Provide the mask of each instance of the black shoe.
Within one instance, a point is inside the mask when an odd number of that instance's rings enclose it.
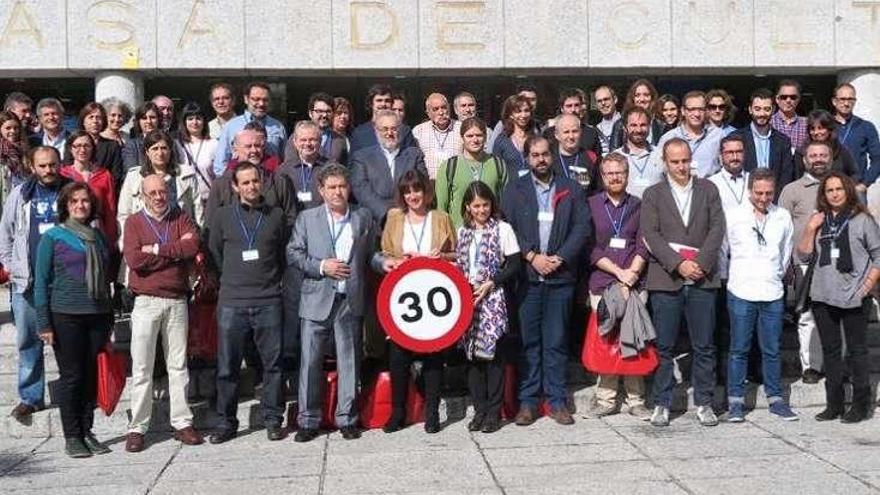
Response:
[[[98,442],[97,438],[90,432],[83,437],[83,442],[88,449],[91,453],[97,455],[101,455],[111,453],[111,450],[99,441]]]
[[[384,433],[391,433],[396,432],[404,428],[405,424],[405,417],[393,415],[383,428]]]
[[[488,434],[496,432],[501,429],[501,422],[496,418],[488,418],[483,421],[481,431],[482,433],[486,433]]]
[[[857,423],[867,419],[867,412],[864,408],[856,406],[851,406],[841,417],[841,423],[845,423],[849,424],[853,423]]]
[[[468,423],[467,428],[470,432],[480,431],[482,427],[483,423],[485,419],[485,415],[480,413],[476,413],[471,421]]]
[[[269,441],[277,441],[281,440],[285,437],[285,433],[283,429],[280,425],[270,425],[266,427],[267,437]]]
[[[81,438],[65,438],[65,451],[66,455],[72,458],[87,458],[92,456],[93,454],[85,444]]]
[[[818,384],[821,378],[821,374],[817,371],[813,369],[809,368],[803,372],[802,377],[802,382],[805,384]]]
[[[222,429],[224,430],[219,430],[211,434],[208,441],[212,444],[221,444],[226,442],[236,437],[237,433],[237,429]]]
[[[361,437],[361,433],[359,429],[355,426],[348,426],[340,428],[340,432],[345,440],[352,440],[357,439]]]
[[[843,412],[837,409],[827,408],[815,416],[815,420],[821,422],[834,420],[840,417]]]
[[[441,431],[441,426],[440,428],[439,420],[435,418],[436,419],[427,420],[424,424],[424,429],[426,433],[431,434],[435,434]]]
[[[294,437],[294,441],[299,443],[303,443],[308,442],[313,440],[320,435],[318,429],[299,429]]]

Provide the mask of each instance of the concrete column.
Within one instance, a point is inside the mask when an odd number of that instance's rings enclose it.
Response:
[[[95,78],[95,101],[100,102],[107,98],[114,97],[128,104],[134,110],[143,103],[144,93],[143,79],[140,73],[132,71],[115,71],[113,72],[102,72],[97,74]]]
[[[873,68],[871,69],[859,69],[840,72],[838,75],[838,83],[850,83],[856,88],[857,102],[854,108],[854,114],[873,123],[880,130],[880,68]]]

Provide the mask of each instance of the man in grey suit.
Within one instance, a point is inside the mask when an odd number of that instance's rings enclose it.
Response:
[[[719,251],[725,232],[725,220],[718,191],[714,183],[691,175],[692,153],[687,142],[680,138],[671,138],[663,144],[662,157],[666,167],[666,179],[646,189],[643,196],[640,220],[641,230],[650,253],[646,284],[652,305],[660,359],[654,382],[655,409],[650,422],[656,426],[667,426],[675,381],[673,375],[673,353],[682,317],[686,320],[694,356],[692,380],[698,419],[703,426],[714,426],[719,422],[712,409],[715,381],[715,358],[714,333],[716,292],[721,285],[716,264]]]
[[[338,402],[336,412],[336,423],[345,439],[360,438],[356,400],[358,385],[361,321],[365,305],[364,276],[374,253],[375,224],[368,210],[349,205],[349,171],[341,165],[329,164],[318,172],[319,191],[324,201],[323,205],[306,210],[297,219],[287,252],[288,264],[294,264],[304,273],[300,306],[302,346],[299,385],[299,430],[295,436],[296,442],[307,442],[317,437],[321,414],[324,347],[331,334],[335,338],[338,378]]]
[[[390,110],[378,110],[374,123],[379,144],[360,149],[354,152],[351,158],[352,180],[352,190],[356,200],[370,212],[377,223],[382,223],[388,210],[393,205],[396,188],[397,178],[410,169],[415,169],[424,175],[428,175],[422,151],[417,147],[400,148],[400,122],[397,114]]]

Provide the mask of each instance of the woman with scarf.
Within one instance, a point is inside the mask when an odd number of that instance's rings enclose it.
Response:
[[[871,396],[866,338],[867,316],[872,303],[869,294],[880,277],[880,227],[858,200],[854,181],[840,171],[833,171],[821,181],[818,189],[817,210],[810,219],[797,247],[798,255],[810,259],[813,271],[810,289],[811,307],[818,329],[823,352],[825,370],[826,408],[815,417],[817,421],[826,421],[840,418],[842,423],[857,423],[867,418]],[[843,378],[845,366],[842,357],[842,335],[846,342],[846,366],[852,373],[852,402],[848,410],[844,411],[844,397]]]
[[[504,285],[513,279],[519,271],[521,260],[520,250],[511,225],[498,219],[498,203],[490,188],[484,182],[474,181],[465,189],[462,205],[463,226],[458,230],[455,257],[457,266],[467,277],[473,288],[475,314],[472,325],[463,338],[462,343],[469,363],[468,376],[468,385],[475,412],[473,419],[468,425],[468,430],[492,433],[500,429],[501,423],[500,411],[502,399],[504,363],[498,353],[498,343],[508,330],[509,314]]]
[[[89,226],[96,216],[96,199],[88,185],[72,182],[61,189],[57,202],[58,224],[44,233],[37,248],[34,278],[34,302],[38,327],[42,341],[53,347],[60,375],[58,397],[66,454],[77,459],[110,452],[92,433],[94,410],[96,406],[97,354],[107,341],[112,319],[106,267],[109,260],[108,244],[101,232]]]
[[[394,267],[411,257],[426,256],[452,261],[454,257],[455,234],[451,219],[446,213],[429,207],[433,201],[428,178],[415,170],[409,170],[399,178],[397,188],[397,207],[390,210],[387,215],[381,242],[383,255],[392,260]],[[425,385],[425,431],[432,434],[440,431],[439,416],[438,412],[443,370],[443,352],[417,355],[390,341],[389,353],[392,397],[392,416],[383,429],[387,434],[404,428],[406,417],[406,401],[409,382],[409,369],[413,360],[422,360]]]
[[[0,205],[5,204],[5,199],[14,187],[25,181],[30,174],[24,160],[27,150],[26,142],[20,120],[13,113],[3,110],[0,114]]]

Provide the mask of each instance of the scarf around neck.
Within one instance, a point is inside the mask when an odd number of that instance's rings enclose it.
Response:
[[[102,259],[99,251],[96,230],[75,220],[68,218],[64,223],[64,227],[73,233],[85,246],[86,261],[85,278],[89,296],[96,301],[108,299],[108,291]]]
[[[853,269],[853,264],[850,244],[848,232],[849,228],[849,223],[853,216],[849,210],[838,213],[836,221],[831,213],[826,213],[824,222],[822,226],[818,241],[821,247],[819,262],[819,266],[828,266],[831,262],[831,251],[836,248],[840,251],[836,261],[836,268],[841,273],[850,273]]]

